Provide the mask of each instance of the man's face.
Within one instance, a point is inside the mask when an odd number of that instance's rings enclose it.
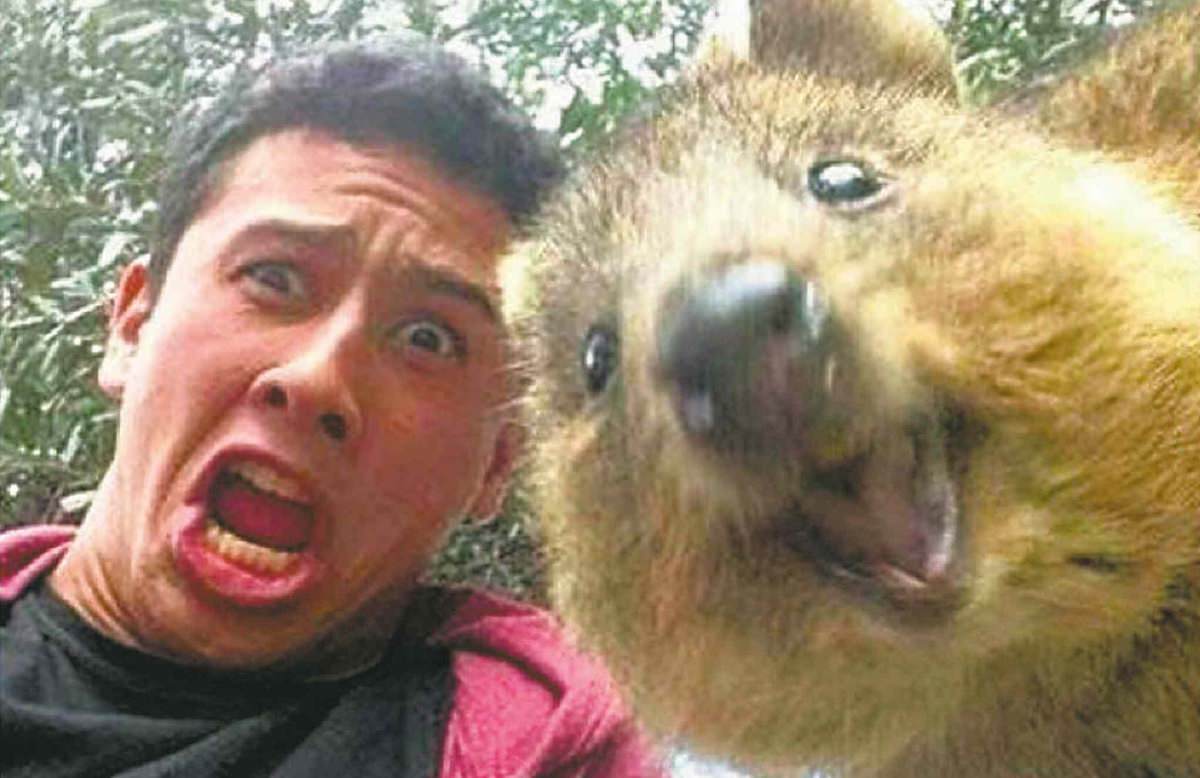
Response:
[[[508,221],[495,203],[444,178],[430,164],[399,149],[354,147],[319,133],[295,130],[260,138],[230,163],[220,186],[183,236],[155,303],[139,267],[123,278],[101,383],[122,401],[116,456],[96,509],[105,519],[85,526],[80,542],[99,543],[122,627],[140,647],[188,660],[241,668],[272,664],[343,670],[390,633],[414,581],[458,517],[494,513],[511,460],[509,430],[502,422],[505,391],[502,333],[496,317],[495,262],[507,236]]]

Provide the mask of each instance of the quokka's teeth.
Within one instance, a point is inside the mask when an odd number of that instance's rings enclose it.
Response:
[[[217,523],[214,519],[210,519],[206,531],[206,539],[209,547],[221,556],[247,567],[268,572],[279,572],[289,565],[296,557],[296,553],[267,548],[241,538],[230,532]]]

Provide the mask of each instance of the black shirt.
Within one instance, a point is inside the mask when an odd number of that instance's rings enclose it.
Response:
[[[395,641],[379,664],[356,676],[338,681],[300,682],[258,673],[228,673],[183,666],[130,649],[99,634],[42,584],[20,598],[7,614],[0,614],[0,774],[6,778],[212,776],[247,778],[259,776],[374,778],[378,776],[436,776],[452,692],[449,651],[423,642]]]

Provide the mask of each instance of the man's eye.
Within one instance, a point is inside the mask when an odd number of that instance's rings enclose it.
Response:
[[[243,274],[251,279],[260,286],[268,288],[274,293],[288,297],[294,297],[303,296],[306,292],[304,281],[300,272],[290,264],[276,261],[263,261],[248,265],[243,270]]]
[[[422,320],[405,324],[399,327],[396,336],[401,347],[405,349],[413,349],[443,358],[452,358],[461,356],[464,351],[461,337],[449,328],[431,320]]]

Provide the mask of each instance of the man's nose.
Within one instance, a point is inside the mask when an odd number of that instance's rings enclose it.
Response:
[[[283,360],[260,373],[252,386],[251,395],[253,402],[262,408],[283,413],[303,430],[314,430],[321,436],[335,443],[342,444],[356,439],[362,430],[362,413],[353,389],[356,353],[365,347],[361,329],[353,326],[337,327],[331,324],[295,349]]]

